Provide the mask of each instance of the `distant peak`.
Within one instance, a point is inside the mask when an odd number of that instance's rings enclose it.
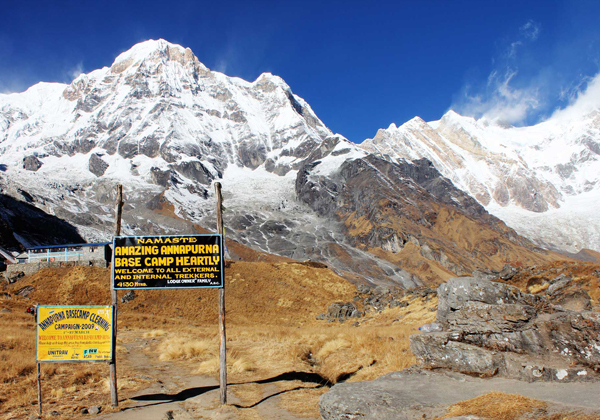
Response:
[[[466,122],[475,123],[476,119],[472,117],[466,116],[461,115],[453,110],[450,110],[445,113],[440,122],[447,124],[462,124]]]
[[[413,124],[422,125],[426,125],[426,123],[421,117],[417,116],[414,117],[405,124]]]
[[[447,121],[459,121],[469,117],[462,116],[462,115],[451,109],[445,113],[442,118],[443,119]]]
[[[399,130],[401,131],[407,129],[411,130],[418,129],[416,130],[423,129],[427,126],[427,123],[420,117],[416,116],[411,119],[400,126],[396,128],[395,124],[392,124],[388,130],[389,131],[393,129]]]
[[[285,90],[290,90],[290,88],[284,80],[280,77],[269,72],[264,72],[253,82],[256,84],[262,84],[267,83],[274,84],[281,87]]]

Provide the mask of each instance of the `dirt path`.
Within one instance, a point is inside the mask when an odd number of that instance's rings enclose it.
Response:
[[[452,372],[438,372],[415,368],[399,372],[394,372],[369,382],[359,383],[347,383],[335,385],[323,400],[324,419],[354,418],[369,419],[392,419],[396,420],[407,419],[435,418],[445,414],[448,406],[492,392],[520,395],[547,402],[549,413],[581,411],[593,415],[595,419],[600,411],[600,383],[596,382],[526,382],[502,378],[478,378]]]
[[[291,374],[256,381],[228,385],[228,405],[221,407],[219,403],[219,381],[210,377],[190,374],[181,363],[159,361],[147,352],[152,348],[153,340],[126,333],[121,335],[127,353],[119,362],[132,368],[138,376],[152,383],[149,387],[138,391],[128,391],[120,392],[119,412],[105,414],[95,417],[100,420],[140,420],[155,419],[160,420],[217,419],[221,420],[254,419],[279,419],[284,420],[315,419],[319,417],[298,417],[281,407],[280,402],[282,394],[304,388],[312,388],[316,386],[309,377],[307,385],[297,380],[303,376]],[[119,376],[120,382],[128,379]]]

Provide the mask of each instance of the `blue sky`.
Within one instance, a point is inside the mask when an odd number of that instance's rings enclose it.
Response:
[[[449,1],[418,0],[389,2],[325,1],[173,1],[115,2],[0,0],[0,93],[21,91],[40,81],[68,83],[79,73],[110,65],[117,55],[142,40],[162,38],[191,48],[201,61],[210,68],[253,81],[264,71],[280,75],[297,94],[306,100],[328,127],[356,142],[375,135],[377,129],[405,122],[417,115],[428,121],[439,119],[450,107],[465,115],[500,119],[516,125],[532,124],[547,117],[557,108],[567,106],[600,70],[600,2],[587,0],[573,1]]]

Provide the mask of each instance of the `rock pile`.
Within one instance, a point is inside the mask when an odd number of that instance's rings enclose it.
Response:
[[[438,305],[437,320],[443,327],[443,331],[410,336],[411,349],[422,367],[433,369],[440,368],[483,377],[498,376],[529,381],[556,381],[565,382],[598,380],[600,369],[600,314],[596,312],[570,310],[552,303],[547,296],[523,293],[516,287],[488,280],[482,277],[457,277],[438,287]],[[571,280],[567,277],[554,279],[547,292],[550,296],[559,290]]]
[[[14,283],[20,279],[21,278],[25,276],[25,273],[22,271],[17,271],[10,274],[6,273],[5,274],[6,279],[9,284]]]
[[[317,316],[317,320],[326,320],[329,322],[337,321],[342,322],[350,318],[360,318],[369,313],[380,312],[387,308],[401,307],[405,307],[409,305],[406,299],[422,298],[429,300],[437,295],[437,291],[425,286],[413,289],[409,289],[393,288],[381,285],[374,288],[361,283],[357,288],[357,292],[353,299],[353,302],[337,302],[330,305],[326,313],[323,313]]]
[[[317,316],[317,320],[326,320],[329,322],[333,322],[336,320],[343,322],[349,318],[359,318],[365,314],[357,309],[359,308],[352,302],[335,302],[330,305],[327,312]]]

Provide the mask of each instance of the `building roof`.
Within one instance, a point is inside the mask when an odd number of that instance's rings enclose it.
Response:
[[[27,248],[27,250],[50,249],[55,248],[82,247],[93,247],[110,245],[112,243],[110,242],[104,242],[102,243],[93,243],[75,244],[53,245],[40,246],[32,247]]]
[[[4,260],[14,263],[16,262],[15,255],[1,248],[0,249],[0,260]]]

